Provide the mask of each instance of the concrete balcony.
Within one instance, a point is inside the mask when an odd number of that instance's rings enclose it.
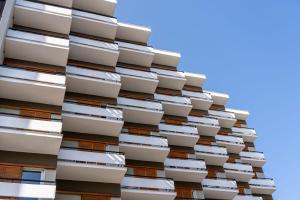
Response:
[[[192,109],[191,100],[188,98],[180,96],[174,96],[159,94],[154,94],[154,98],[157,100],[161,101],[162,105],[163,105],[163,109],[165,112],[165,114],[179,116],[187,117]]]
[[[223,166],[227,178],[235,179],[237,181],[244,182],[248,182],[254,175],[252,166],[248,164],[236,163],[225,163]]]
[[[180,53],[174,52],[158,49],[153,49],[154,55],[153,63],[156,64],[168,66],[174,67],[176,69],[177,66],[179,62],[181,57]]]
[[[160,135],[167,137],[168,141],[169,144],[174,145],[190,147],[193,147],[197,142],[199,138],[199,136],[197,128],[189,126],[180,125],[176,125],[166,124],[160,123],[159,125]]]
[[[262,199],[264,198],[255,196],[249,195],[237,195],[232,199],[235,200],[264,200]]]
[[[237,154],[241,152],[245,147],[245,145],[243,140],[244,139],[238,136],[222,135],[216,135],[215,138],[218,145],[226,147],[228,152]]]
[[[275,182],[271,179],[252,179],[249,181],[249,185],[251,190],[253,194],[257,194],[272,195],[272,193],[276,191],[276,189]]]
[[[95,70],[82,68],[74,66],[66,66],[66,73],[67,91],[86,94],[114,98],[118,96],[121,86],[121,76],[116,73]]]
[[[172,89],[177,90],[182,90],[182,89],[185,84],[186,80],[183,74],[179,72],[175,71],[161,69],[155,68],[151,68],[151,71],[157,73],[157,77],[158,75],[159,82],[158,86],[160,87]]]
[[[224,179],[204,179],[202,182],[202,186],[205,198],[210,199],[232,199],[238,194],[238,190],[237,186],[236,181]]]
[[[71,148],[65,148],[63,147],[60,151],[58,156],[57,171],[57,178],[60,179],[71,180],[84,181],[97,182],[116,183],[120,184],[127,170],[125,166],[125,156],[118,152],[97,151],[91,150]]]
[[[128,122],[137,123],[143,124],[158,125],[164,113],[162,109],[162,106],[160,102],[148,100],[140,100],[122,97],[118,97],[117,99],[118,105],[123,111],[124,121]]]
[[[228,159],[229,157],[226,148],[217,146],[207,145],[202,145],[198,144],[194,146],[195,153],[197,158],[205,160],[206,164],[208,165],[212,165],[223,166],[223,165]]]
[[[220,126],[226,128],[232,128],[236,122],[237,120],[235,119],[235,115],[232,113],[227,112],[223,111],[209,110],[208,111],[209,115],[214,118],[218,119]]]
[[[208,172],[207,171],[205,163],[203,160],[193,159],[187,159],[171,158],[167,158],[164,162],[166,176],[176,181],[195,182],[201,182],[206,176]]]
[[[187,81],[186,80],[186,85],[197,87],[202,87],[202,86],[206,79],[206,76],[202,74],[188,73],[190,72],[183,72],[184,75]]]
[[[118,26],[117,23],[117,19],[96,14],[77,10],[73,10],[72,13],[72,20],[71,31],[88,35],[114,40],[116,35]]]
[[[261,152],[249,152],[243,151],[239,153],[240,157],[240,159],[241,159],[243,163],[247,163],[252,165],[254,167],[262,167],[265,163],[266,162],[264,154]]]
[[[93,134],[105,135],[118,137],[123,126],[123,115],[121,110],[113,108],[105,108],[90,106],[82,105],[74,103],[65,102],[62,108],[63,114],[62,112],[63,122],[63,130],[66,131]]]
[[[155,199],[164,200],[171,200],[175,199],[176,195],[174,183],[171,179],[162,178],[148,177],[143,177],[125,176],[121,184],[121,194],[122,200],[151,200]]]
[[[195,92],[191,91],[182,90],[182,95],[190,98],[194,109],[207,110],[210,108],[213,103],[213,101],[211,97],[208,93]]]
[[[119,45],[120,56],[118,61],[124,63],[142,66],[148,67],[152,67],[151,66],[154,56],[154,54],[151,47],[140,45],[124,42],[118,41],[117,40],[117,44]]]
[[[232,134],[237,136],[241,136],[245,142],[254,142],[257,137],[256,132],[254,129],[248,128],[244,128],[232,127]]]
[[[72,18],[71,9],[38,3],[30,1],[20,0],[16,0],[14,8],[14,19],[13,17],[14,24],[22,26],[34,28],[57,33],[65,34],[69,34],[70,31]]]
[[[47,64],[61,66],[66,66],[68,58],[69,52],[69,40],[65,39],[48,36],[26,32],[13,30],[9,29],[6,36],[5,41],[5,57],[16,59],[29,61]]]
[[[115,66],[117,62],[119,56],[118,45],[114,43],[104,42],[97,40],[91,39],[70,35],[70,52],[69,59],[70,59],[92,63],[110,66]]]
[[[244,110],[230,109],[226,108],[227,113],[228,112],[231,112],[235,114],[236,118],[236,119],[241,120],[247,120],[247,119],[250,114],[249,112]]]
[[[221,105],[224,106],[226,104],[229,99],[229,95],[227,94],[215,92],[209,91],[205,91],[205,92],[210,94],[213,100],[213,103],[217,105]]]
[[[202,117],[188,116],[187,118],[189,124],[194,126],[197,128],[200,135],[211,136],[215,136],[219,132],[220,128],[218,120],[216,119],[211,118],[207,117]]]
[[[3,98],[25,101],[54,105],[62,105],[66,88],[65,83],[66,79],[64,75],[57,75],[35,72],[27,70],[14,68],[7,66],[0,66],[0,97]]]
[[[37,0],[37,1],[46,3],[60,6],[65,7],[72,8],[73,0]]]
[[[157,162],[163,162],[166,158],[170,151],[169,147],[168,146],[168,141],[166,138],[158,136],[148,135],[135,135],[131,134],[121,133],[119,137],[119,147],[121,152],[124,152],[127,159],[139,160]]]
[[[154,94],[155,91],[158,85],[158,78],[156,73],[145,71],[136,70],[119,67],[116,67],[116,72],[120,73],[122,84],[121,88],[125,90],[139,92],[145,93]]]
[[[122,40],[127,41],[131,41],[139,43],[147,44],[149,37],[151,33],[151,29],[147,27],[140,26],[131,24],[118,22],[118,26],[116,38]]]
[[[109,16],[113,16],[117,2],[116,0],[83,0],[85,1],[79,0],[73,0],[73,8],[86,11],[89,12],[98,14],[103,15]]]
[[[55,121],[35,119],[21,117],[17,115],[10,114],[6,114],[2,113],[0,116],[0,149],[6,151],[12,151],[32,153],[57,155],[61,144],[62,138],[61,131],[62,125],[61,121]]]

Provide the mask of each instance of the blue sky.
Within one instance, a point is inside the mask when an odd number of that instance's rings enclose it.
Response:
[[[265,152],[268,161],[264,168],[267,177],[274,177],[278,188],[274,196],[276,200],[298,200],[299,196],[300,164],[299,131],[297,127],[300,123],[300,77],[300,0],[146,0],[119,0],[116,15],[120,21],[129,22],[152,27],[150,45],[159,48],[173,50],[181,53],[182,57],[179,67],[180,70],[206,74],[207,80],[205,88],[230,94],[230,100],[227,107],[246,109],[251,112],[248,122],[250,127],[255,127],[259,137],[256,142],[257,150]]]

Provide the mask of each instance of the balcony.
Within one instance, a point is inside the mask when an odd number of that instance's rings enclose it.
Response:
[[[128,122],[137,123],[143,124],[158,125],[164,113],[162,109],[162,106],[160,102],[153,101],[149,100],[139,100],[122,97],[118,97],[117,99],[118,105],[123,111],[124,121]]]
[[[151,33],[151,29],[147,27],[140,26],[131,24],[118,22],[118,26],[116,38],[122,40],[127,41],[131,41],[139,43],[147,44],[149,37]]]
[[[158,94],[154,94],[154,98],[157,100],[161,101],[165,114],[179,116],[187,117],[192,109],[191,100],[188,98],[180,96],[174,96]]]
[[[117,62],[119,56],[118,45],[113,43],[104,42],[97,40],[89,39],[70,35],[70,52],[69,59],[70,59],[92,63],[110,66],[115,66]]]
[[[73,0],[38,0],[39,2],[43,2],[56,5],[64,7],[72,8],[72,6]]]
[[[151,200],[155,199],[164,200],[173,200],[176,196],[175,188],[174,183],[171,179],[162,178],[142,177],[125,176],[121,184],[121,192],[122,200]]]
[[[166,70],[155,68],[151,68],[151,71],[157,73],[159,81],[159,82],[158,86],[160,87],[172,89],[177,90],[182,90],[183,86],[184,86],[186,81],[185,77],[181,73],[176,71]]]
[[[203,84],[206,79],[206,76],[202,74],[197,74],[185,72],[183,72],[184,75],[187,81],[186,80],[186,85],[197,87],[202,87]]]
[[[125,156],[119,152],[115,152],[99,151],[82,149],[70,148],[65,148],[63,147],[60,151],[58,155],[57,174],[58,179],[72,180],[83,181],[95,182],[116,183],[120,184],[127,170],[125,166]]]
[[[262,167],[265,163],[266,162],[264,154],[261,152],[249,152],[243,151],[239,153],[240,157],[240,159],[241,159],[243,163],[247,163],[252,165],[254,167]]]
[[[220,105],[224,106],[227,102],[229,99],[229,95],[222,93],[215,92],[209,91],[205,91],[205,92],[210,94],[213,100],[214,104],[219,105]]]
[[[125,68],[117,67],[116,68],[116,72],[118,72],[121,76],[122,85],[121,88],[125,90],[138,92],[154,94],[155,91],[158,85],[158,78],[156,74],[151,72],[146,71],[134,70]]]
[[[56,188],[55,182],[45,181],[26,180],[14,179],[4,178],[0,178],[0,196],[3,197],[10,197],[29,199],[33,198],[36,199],[53,199],[55,198]]]
[[[209,165],[223,166],[224,163],[228,160],[229,156],[228,156],[226,148],[217,146],[207,145],[202,145],[198,144],[194,146],[195,153],[197,158],[205,160],[206,164]]]
[[[237,154],[241,152],[245,147],[245,145],[242,138],[238,136],[220,135],[216,135],[215,138],[218,145],[226,147],[228,152]]]
[[[65,34],[65,35],[69,34],[71,25],[72,18],[71,9],[48,5],[40,3],[36,3],[31,1],[20,0],[16,0],[14,8],[14,24],[22,26],[34,28],[57,33]]]
[[[231,112],[235,114],[236,118],[236,119],[241,120],[247,120],[247,119],[250,114],[248,111],[233,109],[228,109],[227,107],[226,111],[229,112]]]
[[[7,66],[0,66],[0,97],[3,98],[25,101],[40,103],[54,105],[62,105],[66,88],[65,85],[65,76],[61,75],[55,75],[30,71],[22,69],[18,69]]]
[[[108,108],[110,107],[105,108],[90,106],[83,105],[72,103],[65,102],[62,107],[63,113],[62,112],[63,122],[63,131],[67,131],[92,134],[98,134],[103,135],[114,136],[115,137],[119,135],[123,125],[123,115],[121,110],[113,108]]]
[[[193,147],[197,142],[199,138],[199,136],[197,128],[189,126],[177,125],[173,125],[160,123],[159,126],[160,131],[160,135],[167,137],[168,141],[169,144],[174,145],[190,147]]]
[[[229,178],[234,179],[237,181],[244,182],[248,182],[254,175],[252,166],[248,164],[234,163],[225,163],[223,166],[225,171],[226,177]]]
[[[194,126],[197,127],[199,135],[211,136],[215,136],[219,132],[220,128],[218,120],[216,119],[211,118],[207,117],[202,117],[188,116],[187,118],[189,124]]]
[[[44,154],[48,154],[57,155],[61,144],[62,138],[61,131],[62,123],[59,121],[42,120],[36,119],[24,118],[17,115],[10,114],[6,114],[2,113],[0,116],[0,149],[6,151],[12,151],[33,153]]]
[[[275,182],[271,179],[252,179],[249,181],[249,185],[251,190],[253,194],[257,194],[272,195],[272,193],[276,191],[276,189]]]
[[[165,159],[169,153],[170,150],[168,146],[168,142],[166,138],[158,136],[148,135],[135,135],[123,133],[121,133],[119,137],[119,147],[121,152],[124,152],[127,159],[139,160],[157,162],[164,162]]]
[[[236,181],[224,179],[204,179],[202,182],[202,186],[205,198],[210,199],[232,199],[238,194],[238,190],[237,186]]]
[[[249,195],[237,195],[232,199],[235,200],[264,200],[262,199],[264,198],[255,196]]]
[[[256,131],[254,129],[248,128],[244,128],[232,127],[232,134],[237,136],[241,136],[245,142],[254,142],[257,137],[256,135]]]
[[[68,58],[69,52],[69,40],[65,39],[48,36],[36,34],[20,31],[9,29],[6,36],[5,43],[5,57],[35,62],[53,65],[62,66],[66,66]]]
[[[171,158],[167,158],[164,162],[165,168],[165,172],[167,177],[171,178],[176,181],[195,182],[201,182],[206,176],[208,172],[207,172],[205,163],[203,160],[191,159],[183,159]]]
[[[232,128],[236,122],[237,120],[235,119],[235,115],[232,113],[227,112],[223,111],[209,110],[208,111],[209,115],[214,118],[218,119],[220,126],[226,128]]]
[[[174,67],[176,69],[177,66],[179,62],[181,57],[180,53],[173,52],[159,49],[153,49],[154,55],[153,63],[156,64],[168,66]]]
[[[79,0],[73,0],[73,8],[90,12],[92,13],[96,13],[101,15],[112,16],[114,15],[114,13],[117,2],[116,0],[83,0],[85,1]]]
[[[71,31],[79,33],[81,33],[98,37],[105,38],[112,40],[114,40],[116,35],[118,26],[117,23],[117,19],[100,15],[92,13],[77,10],[73,10],[72,13],[72,20]]]
[[[123,42],[117,41],[119,48],[120,53],[119,60],[117,61],[124,63],[142,66],[149,67],[151,67],[152,62],[154,57],[154,53],[152,52],[152,48],[147,46],[140,45]]]
[[[197,92],[182,90],[182,95],[190,98],[194,109],[207,110],[210,108],[213,103],[213,101],[210,95],[206,93]]]
[[[86,69],[74,66],[66,66],[66,74],[67,90],[71,92],[81,93],[85,94],[115,98],[118,96],[121,86],[121,76],[116,73],[94,70],[90,69]]]

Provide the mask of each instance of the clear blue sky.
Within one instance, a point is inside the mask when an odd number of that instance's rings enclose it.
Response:
[[[257,150],[265,152],[267,163],[264,168],[267,177],[274,177],[278,188],[274,196],[276,200],[299,200],[300,160],[300,133],[298,127],[300,123],[300,0],[119,0],[116,15],[120,21],[150,26],[152,30],[150,45],[156,47],[181,52],[182,58],[179,66],[180,70],[206,74],[207,78],[204,88],[229,93],[230,100],[227,106],[235,108],[246,109],[251,112],[248,122],[250,127],[255,127],[259,137],[256,142]]]

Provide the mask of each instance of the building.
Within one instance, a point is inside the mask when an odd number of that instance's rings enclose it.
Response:
[[[205,75],[176,71],[181,54],[148,46],[148,39],[151,32],[150,28],[120,22],[113,16],[117,0],[0,0],[2,15],[0,22],[0,55],[1,59],[0,76],[0,199],[117,200],[159,200],[214,199],[254,200],[270,200],[276,188],[273,180],[264,177],[262,168],[266,161],[263,153],[256,151],[254,144],[256,137],[255,130],[247,127],[246,119],[250,113],[246,111],[225,108],[229,95],[203,90],[202,86],[206,79]]]

